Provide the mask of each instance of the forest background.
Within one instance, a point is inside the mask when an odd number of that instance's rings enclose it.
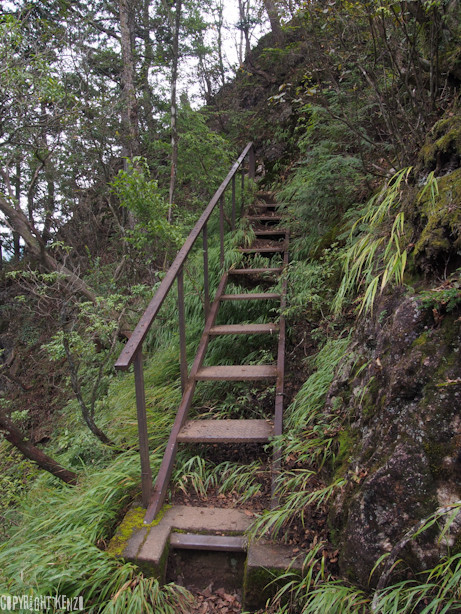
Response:
[[[275,601],[273,611],[319,611],[319,599],[330,598],[328,611],[390,611],[398,602],[436,612],[440,603],[459,604],[459,548],[438,555],[406,558],[411,585],[392,583],[385,565],[377,582],[366,581],[385,551],[370,548],[358,567],[347,552],[353,534],[345,510],[370,477],[372,463],[353,475],[362,435],[373,424],[384,372],[394,368],[380,355],[367,363],[366,326],[385,329],[390,307],[375,308],[383,300],[417,300],[429,331],[444,331],[439,383],[460,382],[453,350],[459,339],[459,239],[460,83],[459,2],[452,0],[342,2],[338,1],[238,3],[237,66],[225,58],[224,2],[64,2],[10,2],[0,20],[0,205],[2,232],[0,416],[2,467],[0,578],[8,593],[84,595],[92,611],[162,611],[188,611],[188,593],[175,586],[160,589],[156,583],[104,552],[121,512],[140,490],[133,391],[130,377],[115,377],[112,364],[183,240],[242,147],[252,139],[257,150],[259,185],[280,188],[295,238],[289,275],[291,294],[288,312],[293,365],[300,347],[308,358],[297,376],[307,384],[294,401],[287,424],[286,473],[279,486],[283,504],[276,514],[260,517],[258,531],[289,530],[315,506],[321,506],[329,523],[326,552],[340,551],[340,562],[326,573],[314,544],[310,550],[316,578],[307,585],[287,579],[292,602]],[[179,396],[175,305],[173,299],[147,339],[151,463],[157,468]],[[454,421],[452,398],[438,405],[440,430],[425,447],[433,494],[443,466],[450,486],[459,499]],[[188,349],[191,353],[200,333],[203,290],[197,282],[198,257],[187,270]],[[407,498],[413,509],[389,536],[396,544],[412,524],[427,520],[428,528],[441,503],[434,495],[426,506]],[[177,484],[188,470],[195,488],[217,469],[185,456],[178,461]],[[185,65],[190,79],[204,104],[198,111],[185,86],[178,94],[178,76]],[[224,407],[248,402],[243,390],[223,390]],[[363,344],[362,357],[344,371],[344,351]],[[246,231],[242,228],[226,240],[229,260],[239,259],[235,246]],[[217,242],[209,257],[216,281],[220,270]],[[252,31],[257,26],[270,31],[252,48]],[[441,446],[451,450],[452,465],[442,458]],[[449,512],[457,511],[455,495],[449,499]],[[426,374],[414,394],[429,386]],[[229,346],[214,350],[229,359]],[[438,569],[436,580],[427,570]]]

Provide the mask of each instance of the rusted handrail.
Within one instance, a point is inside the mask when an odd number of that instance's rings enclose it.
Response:
[[[182,389],[184,393],[188,376],[186,355],[184,298],[183,283],[183,266],[201,232],[203,236],[204,281],[204,308],[206,320],[210,307],[208,266],[208,240],[207,223],[218,203],[220,212],[220,261],[222,266],[224,262],[224,192],[232,180],[232,226],[234,226],[236,214],[235,189],[235,175],[248,154],[249,161],[249,177],[254,179],[255,169],[254,145],[250,142],[241,153],[195,225],[166,274],[115,364],[117,370],[127,370],[133,363],[134,369],[139,441],[140,446],[142,493],[143,505],[147,508],[152,490],[152,478],[149,457],[143,367],[142,343],[176,279],[178,286],[178,307],[180,342],[180,368]],[[242,166],[242,209],[243,203],[244,170]]]

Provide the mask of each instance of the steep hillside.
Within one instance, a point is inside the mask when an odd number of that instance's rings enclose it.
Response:
[[[417,575],[441,563],[445,574],[458,562],[461,533],[461,426],[460,419],[461,211],[459,65],[459,4],[454,2],[428,8],[427,3],[383,3],[381,15],[369,7],[338,3],[315,3],[302,11],[286,30],[285,44],[273,47],[270,36],[262,40],[239,72],[235,82],[217,96],[216,109],[222,128],[235,132],[234,117],[243,111],[245,119],[243,131],[254,138],[264,162],[260,169],[260,182],[277,186],[295,237],[290,275],[292,296],[289,312],[293,347],[321,347],[351,336],[333,365],[307,359],[307,373],[314,371],[301,390],[288,413],[285,449],[286,474],[280,480],[281,507],[258,522],[259,530],[288,531],[295,541],[298,521],[312,529],[319,509],[328,519],[327,544],[338,551],[338,568],[330,564],[330,572],[369,591],[370,585],[382,589],[402,579],[412,580],[374,597],[382,608],[387,594],[402,604],[424,578]],[[431,587],[415,589],[410,603],[428,603]],[[335,592],[322,573],[309,587]],[[313,612],[318,602],[306,592],[298,604]],[[438,49],[430,47],[428,36],[438,28]],[[440,589],[447,604],[455,596]],[[436,85],[428,66],[439,71]],[[412,26],[402,35],[401,26]]]
[[[256,146],[258,187],[276,192],[292,235],[289,272],[287,386],[284,434],[275,442],[284,450],[277,491],[279,505],[266,512],[256,497],[270,495],[266,450],[243,472],[241,455],[232,448],[230,461],[216,454],[208,463],[198,449],[179,455],[170,494],[187,504],[212,498],[245,509],[254,520],[251,535],[278,535],[305,559],[303,578],[289,570],[276,583],[278,593],[263,611],[273,614],[460,611],[461,605],[461,357],[461,108],[459,93],[461,75],[459,0],[354,2],[322,1],[302,3],[280,36],[266,35],[206,108],[196,114],[185,101],[178,115],[183,130],[178,163],[180,205],[174,224],[167,224],[166,131],[144,136],[145,156],[115,174],[101,157],[104,179],[81,191],[53,239],[24,251],[20,260],[6,263],[1,275],[2,308],[0,312],[1,412],[19,426],[25,443],[36,444],[74,474],[78,485],[70,486],[39,470],[1,440],[0,583],[6,594],[84,596],[89,612],[192,612],[192,598],[182,586],[162,586],[135,567],[114,558],[105,549],[125,510],[140,493],[135,394],[131,375],[115,377],[113,365],[127,328],[133,327],[196,215],[230,166],[233,148],[253,140]],[[180,398],[176,301],[171,296],[145,343],[151,465],[156,474]],[[263,417],[267,400],[263,389],[227,385],[204,388],[198,403],[211,414],[238,416],[250,407],[255,417]],[[192,358],[203,327],[202,252],[192,256],[185,277],[188,352]],[[217,341],[213,350],[216,361],[264,360],[264,353],[231,341]],[[247,240],[248,227],[226,237],[229,267],[241,261],[237,240]],[[221,268],[218,242],[210,242],[210,284],[216,287]],[[77,294],[83,287],[66,283],[67,265],[84,280],[85,300]],[[54,272],[42,267],[44,262],[60,264]],[[216,219],[209,227],[210,238],[219,229]],[[78,231],[83,215],[86,232]]]

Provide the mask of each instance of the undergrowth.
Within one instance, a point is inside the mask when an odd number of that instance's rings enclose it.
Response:
[[[251,535],[278,535],[300,517],[303,522],[305,510],[311,506],[322,506],[345,482],[339,478],[326,484],[321,476],[322,485],[318,487],[318,478],[326,462],[334,460],[334,437],[339,426],[336,416],[325,415],[323,411],[325,398],[334,376],[337,365],[346,352],[350,337],[329,340],[316,356],[312,366],[316,369],[305,383],[286,412],[285,432],[282,436],[275,438],[273,445],[281,450],[286,463],[288,459],[298,465],[293,470],[281,472],[276,487],[276,495],[279,501],[279,505],[261,515],[252,526]]]
[[[115,526],[127,505],[140,494],[135,390],[131,374],[115,377],[112,372],[107,379],[107,395],[97,400],[95,410],[100,424],[116,444],[115,449],[104,445],[83,428],[75,400],[70,401],[63,410],[47,451],[66,467],[73,467],[79,474],[79,484],[73,488],[64,486],[56,479],[40,473],[23,497],[9,497],[4,507],[12,510],[0,552],[0,591],[10,595],[50,596],[60,594],[69,597],[83,596],[86,611],[95,613],[138,612],[157,614],[190,611],[190,595],[183,588],[170,585],[160,587],[157,581],[143,576],[135,566],[114,558],[105,551]],[[145,344],[146,358],[144,372],[150,457],[154,479],[159,466],[181,396],[179,377],[179,348],[176,298],[173,291],[166,299],[160,315],[149,333]],[[242,502],[261,491],[257,478],[261,466],[256,462],[244,467],[229,462],[203,465],[204,460],[184,451],[178,461],[175,480],[179,487],[187,484],[206,495],[206,488],[216,488],[220,494],[231,493]],[[201,246],[196,245],[185,266],[185,285],[188,358],[192,360],[203,329],[203,257]],[[273,359],[268,350],[261,353],[223,337],[214,341],[211,355],[215,365],[229,359],[236,362],[245,355],[254,363]],[[238,266],[243,258],[237,247],[250,232],[243,222],[234,235],[226,234],[224,268]],[[220,249],[213,232],[217,224],[215,219],[209,226],[210,240],[209,256],[210,292],[212,297],[221,277]],[[241,304],[228,301],[225,317],[241,321]],[[244,397],[252,393],[236,387],[234,391],[228,386],[228,404],[230,409],[236,396]],[[219,388],[210,386],[200,400],[217,403],[216,396]],[[19,478],[13,475],[10,482],[3,478],[3,485],[15,484]],[[253,314],[262,319],[264,315],[259,305],[259,315]]]
[[[303,573],[301,579],[298,572],[290,569],[282,576],[274,579],[281,588],[268,606],[267,611],[276,614],[316,614],[320,612],[327,612],[333,614],[381,614],[410,613],[439,614],[459,611],[461,604],[461,552],[450,552],[443,556],[435,567],[420,573],[410,579],[397,582],[381,587],[378,582],[378,589],[366,591],[337,578],[327,571],[325,564],[325,542],[319,542],[307,553],[303,561]],[[439,542],[443,541],[456,519],[461,513],[461,500],[447,507],[439,509],[418,524],[417,528],[411,532],[408,539],[413,541],[436,524],[440,533]],[[400,562],[389,553],[378,560],[372,573],[376,574],[378,570],[383,575],[392,570]],[[390,565],[383,569],[382,565],[388,556]]]

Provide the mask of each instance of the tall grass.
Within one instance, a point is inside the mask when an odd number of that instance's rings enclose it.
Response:
[[[300,517],[303,522],[305,510],[311,506],[322,506],[340,488],[344,485],[344,480],[339,479],[319,487],[314,486],[316,477],[327,459],[333,455],[333,436],[330,432],[337,422],[335,417],[325,415],[324,410],[325,398],[334,376],[338,364],[345,353],[349,342],[349,337],[328,341],[315,358],[313,365],[316,370],[304,384],[287,411],[285,433],[274,441],[274,445],[283,451],[284,458],[296,458],[297,463],[308,464],[308,468],[303,468],[290,471],[282,471],[277,482],[276,491],[279,502],[278,506],[265,512],[252,524],[251,533],[253,537],[269,534],[278,535],[294,521]]]
[[[86,612],[163,614],[190,611],[190,595],[183,588],[172,586],[160,587],[157,581],[143,576],[135,566],[116,559],[104,550],[118,521],[129,503],[140,494],[140,470],[137,442],[136,400],[132,374],[123,374],[111,379],[106,397],[98,402],[98,418],[102,427],[118,445],[118,455],[84,431],[72,402],[66,407],[48,450],[64,464],[78,469],[80,483],[74,488],[66,487],[48,475],[42,475],[36,480],[29,493],[16,504],[16,526],[10,525],[9,537],[0,547],[0,591],[12,595],[50,596],[63,593],[68,597],[83,596]],[[144,371],[150,455],[154,478],[158,469],[180,399],[179,356],[176,297],[171,292],[145,343],[146,358]],[[191,361],[204,326],[202,260],[201,246],[197,246],[188,259],[185,281],[188,354]],[[222,492],[233,492],[241,500],[259,492],[256,463],[245,469],[229,462],[207,468],[206,483]],[[212,234],[218,223],[216,219],[209,224],[210,243],[209,258],[211,292],[217,288],[221,274],[218,240]],[[223,338],[213,344],[213,359],[220,360],[229,355],[240,356],[242,351]],[[238,250],[235,237],[227,235],[224,268],[238,265],[243,257]],[[200,481],[200,471],[190,462],[189,480]],[[230,316],[241,317],[239,304],[225,306]],[[236,234],[238,239],[250,234],[244,222]],[[182,459],[186,466],[188,461],[186,453]],[[261,360],[261,356],[254,355],[253,360]]]
[[[405,190],[412,167],[406,167],[397,172],[377,194],[369,200],[362,215],[353,223],[350,233],[343,266],[343,278],[333,303],[335,314],[340,312],[347,297],[358,291],[362,292],[359,313],[371,311],[376,297],[390,283],[402,285],[407,264],[408,252],[404,242],[409,242],[405,237],[405,217],[403,209]],[[418,198],[418,203],[428,191],[433,204],[438,193],[437,180],[431,172]]]
[[[40,596],[65,595],[70,598],[83,596],[86,612],[144,612],[153,614],[188,611],[189,597],[183,589],[170,586],[160,589],[156,581],[144,578],[134,566],[115,559],[99,548],[108,540],[121,508],[137,493],[139,469],[138,455],[130,452],[117,457],[110,466],[93,472],[88,471],[77,487],[72,488],[40,481],[21,508],[22,522],[8,541],[0,547],[0,584],[5,594]]]

